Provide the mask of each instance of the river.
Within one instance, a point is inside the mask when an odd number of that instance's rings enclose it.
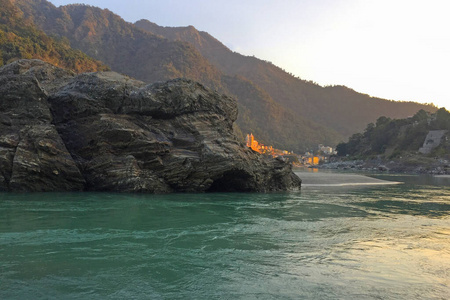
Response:
[[[448,299],[450,292],[450,177],[380,175],[375,178],[352,174],[316,173],[300,172],[304,184],[301,191],[289,193],[251,194],[183,194],[161,195],[94,193],[46,193],[26,194],[0,193],[0,299],[377,299]]]

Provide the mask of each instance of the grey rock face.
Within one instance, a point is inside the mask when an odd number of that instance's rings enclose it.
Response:
[[[163,193],[176,192],[256,191],[260,192],[299,189],[301,181],[293,172],[290,165],[281,160],[264,158],[238,142],[231,128],[237,116],[236,100],[212,91],[195,82],[181,79],[148,85],[113,72],[81,74],[77,76],[37,60],[21,60],[0,69],[0,190],[15,191],[65,191],[78,190]]]
[[[44,72],[54,70],[58,73],[62,71],[40,61],[19,61],[0,69],[0,190],[23,191],[51,191],[62,190],[66,191],[83,190],[85,183],[84,179],[52,122],[52,117],[47,100],[48,96],[46,91],[42,87],[34,73],[40,69]]]
[[[448,130],[431,130],[427,135],[422,147],[418,150],[419,152],[423,154],[427,154],[431,153],[432,150],[437,147],[441,144],[442,139],[447,131]]]

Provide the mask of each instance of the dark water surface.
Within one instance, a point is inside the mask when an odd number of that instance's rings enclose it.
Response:
[[[450,292],[450,179],[445,177],[382,176],[378,179],[405,182],[393,185],[376,184],[364,185],[365,179],[341,178],[341,185],[336,174],[310,175],[302,173],[305,185],[302,191],[290,193],[254,194],[127,195],[119,194],[89,193],[0,194],[0,299],[263,299],[448,299]]]

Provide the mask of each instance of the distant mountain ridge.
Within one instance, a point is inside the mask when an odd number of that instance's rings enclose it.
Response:
[[[365,125],[383,115],[393,118],[400,118],[412,115],[421,109],[435,111],[436,107],[408,102],[395,102],[371,97],[354,91],[345,87],[325,87],[294,77],[273,64],[255,58],[241,55],[230,50],[219,41],[207,33],[198,31],[193,26],[177,28],[162,27],[143,19],[135,24],[128,23],[111,11],[84,5],[70,5],[58,7],[44,0],[15,0],[14,5],[22,11],[26,19],[48,34],[69,40],[71,46],[109,65],[111,69],[150,83],[181,77],[185,77],[199,82],[220,92],[234,96],[238,99],[239,115],[237,123],[243,133],[253,132],[260,141],[286,150],[302,151],[311,149],[320,143],[334,145],[356,132],[363,129]]]
[[[135,23],[136,26],[172,40],[178,40],[188,42],[193,45],[210,61],[224,73],[230,75],[239,75],[247,78],[265,90],[272,98],[298,115],[307,117],[314,116],[315,121],[335,129],[344,136],[348,136],[364,128],[368,120],[374,121],[380,116],[385,116],[393,118],[400,118],[410,116],[416,113],[420,109],[437,110],[433,107],[412,102],[401,102],[391,101],[362,94],[343,86],[322,87],[309,81],[299,79],[269,62],[235,53],[206,32],[197,31],[194,27],[161,27],[147,20],[140,20]]]
[[[207,84],[213,87],[220,80],[220,75],[209,62],[202,57],[192,46],[186,43],[174,43],[166,39],[142,31],[110,11],[81,4],[76,4],[58,7],[45,0],[16,0],[15,5],[23,11],[25,17],[48,34],[67,38],[70,42],[71,46],[106,63],[113,69],[147,82],[162,81],[184,76]]]

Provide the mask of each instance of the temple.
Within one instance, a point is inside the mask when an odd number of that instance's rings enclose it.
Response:
[[[252,133],[246,135],[246,145],[254,151],[266,155],[270,155],[274,157],[282,156],[290,161],[295,165],[302,166],[312,166],[320,164],[322,162],[327,162],[331,156],[336,154],[336,151],[332,147],[328,147],[321,144],[316,151],[307,152],[303,155],[298,155],[293,152],[282,150],[277,149],[271,146],[266,146],[262,144],[257,141]]]
[[[271,146],[265,146],[264,144],[260,144],[254,137],[252,133],[249,134],[248,133],[246,137],[246,141],[247,147],[248,147],[257,152],[263,154],[265,154],[273,156],[280,156],[294,154],[288,151],[276,149]]]

